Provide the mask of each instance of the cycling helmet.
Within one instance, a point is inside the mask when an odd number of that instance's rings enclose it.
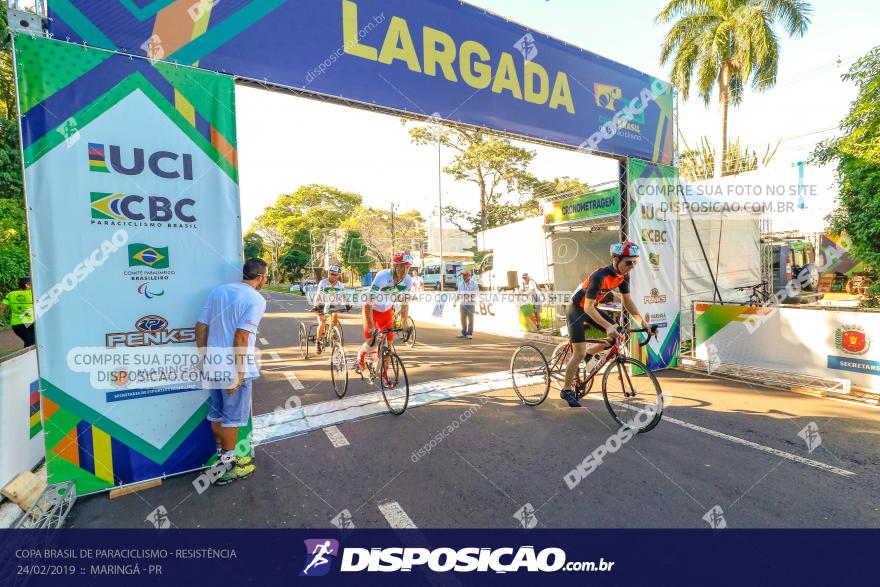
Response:
[[[395,252],[392,260],[393,264],[404,264],[411,265],[413,261],[412,257],[410,253],[406,251]]]
[[[639,257],[640,253],[639,248],[637,244],[629,241],[617,243],[610,246],[610,252],[613,257]]]
[[[329,273],[334,274],[340,274],[341,272],[340,266],[338,264],[334,264],[329,267]]]

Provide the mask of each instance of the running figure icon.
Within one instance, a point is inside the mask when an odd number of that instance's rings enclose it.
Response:
[[[317,576],[326,575],[330,569],[330,557],[334,557],[338,555],[338,541],[331,539],[315,539],[310,540],[305,540],[306,550],[308,556],[306,565],[299,576]]]

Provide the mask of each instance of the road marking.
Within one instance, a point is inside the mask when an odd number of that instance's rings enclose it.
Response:
[[[263,345],[267,345],[269,344],[268,341],[264,337],[260,337],[259,339],[261,344]]]
[[[304,389],[304,386],[292,372],[285,372],[284,374],[290,384],[294,390],[299,390]]]
[[[386,519],[392,528],[399,528],[416,529],[417,527],[408,515],[404,512],[399,504],[395,501],[390,501],[377,505],[380,511]]]
[[[269,353],[268,353],[273,360],[277,361],[281,360],[281,358],[279,354],[275,351],[269,351]]]
[[[661,422],[668,422],[715,437],[720,438],[764,452],[778,456],[786,459],[830,472],[838,475],[847,477],[856,475],[855,473],[816,461],[759,444],[724,433],[709,429],[673,418],[664,415]]]
[[[323,428],[323,430],[331,442],[333,446],[337,448],[351,445],[347,439],[343,434],[334,424]]]

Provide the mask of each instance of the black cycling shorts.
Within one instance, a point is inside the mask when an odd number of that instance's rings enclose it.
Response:
[[[602,332],[602,336],[597,338],[604,337],[605,328],[589,317],[584,308],[574,304],[569,304],[567,311],[568,336],[572,343],[581,343],[585,342],[587,337],[585,332],[587,328],[595,328]],[[598,310],[603,319],[612,324],[615,324],[615,319],[608,313],[602,310]]]

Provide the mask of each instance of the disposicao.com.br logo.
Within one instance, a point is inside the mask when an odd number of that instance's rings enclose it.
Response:
[[[601,559],[597,561],[567,561],[565,551],[560,548],[551,547],[536,551],[533,546],[522,546],[517,548],[505,547],[496,548],[478,547],[453,548],[443,547],[433,549],[414,547],[363,548],[359,547],[346,547],[341,554],[339,572],[411,572],[414,567],[425,567],[432,572],[480,572],[509,573],[521,571],[534,572],[579,571],[610,571],[615,563]],[[307,553],[306,565],[299,576],[311,576],[326,575],[331,567],[331,557],[336,557],[339,553],[337,541],[328,539],[305,540]]]

